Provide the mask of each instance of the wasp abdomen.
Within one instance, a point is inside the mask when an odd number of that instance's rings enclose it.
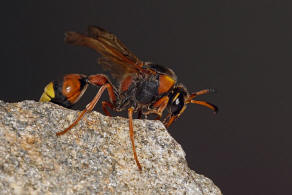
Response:
[[[75,74],[70,74],[65,76],[63,76],[65,77],[61,80],[51,82],[46,86],[42,95],[40,99],[40,101],[44,102],[48,102],[48,101],[61,105],[65,107],[70,107],[78,101],[85,91],[88,85],[86,79],[87,78],[85,75]]]

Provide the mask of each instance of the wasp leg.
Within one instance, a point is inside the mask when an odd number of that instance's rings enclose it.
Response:
[[[169,97],[167,96],[165,96],[163,97],[157,101],[154,105],[154,107],[158,107],[157,113],[158,117],[157,116],[156,120],[160,120],[163,112],[167,106],[169,99]]]
[[[56,135],[59,136],[64,134],[76,125],[77,125],[79,121],[83,118],[84,114],[90,111],[92,111],[98,101],[103,93],[105,89],[109,88],[110,87],[112,86],[108,83],[107,83],[102,86],[101,87],[96,95],[93,99],[80,114],[74,122],[68,127],[64,130],[60,132],[57,132]]]
[[[146,114],[152,114],[152,113],[157,115],[157,119],[156,117],[155,120],[160,120],[163,112],[167,106],[169,99],[169,97],[167,96],[163,96],[165,97],[160,98],[158,101],[153,104],[153,108],[156,108],[156,110],[151,110],[145,113]]]
[[[142,117],[142,113],[143,115],[142,110],[143,109],[139,109],[138,112],[138,114],[137,119],[141,119]]]
[[[110,102],[106,101],[103,101],[102,104],[102,108],[104,112],[107,116],[111,116],[111,115],[106,108],[106,106],[110,107],[112,110],[114,107],[113,103],[116,101],[116,95],[115,97],[114,89],[112,85],[109,85],[107,89],[110,100]],[[108,79],[105,75],[101,74],[98,74],[94,75],[90,75],[88,78],[89,83],[93,85],[101,86],[105,84],[106,83],[110,83]]]
[[[164,123],[165,127],[167,128],[177,119],[178,119],[185,110],[186,108],[186,106],[184,106],[178,115],[173,115],[170,113],[169,113],[163,123]],[[169,119],[167,122],[168,117]]]
[[[88,82],[93,85],[98,86],[102,86],[106,84],[107,83],[109,84],[107,88],[108,93],[111,103],[114,103],[116,100],[115,90],[111,84],[110,84],[109,80],[105,75],[101,74],[95,74],[97,75],[92,75],[88,76]]]
[[[169,119],[167,123],[165,120],[164,124],[167,129],[173,122],[174,122],[177,117],[178,116],[170,116],[172,117],[168,116]],[[170,113],[169,115],[171,115]]]
[[[133,109],[132,107],[128,109],[129,125],[129,132],[132,145],[133,155],[134,153],[134,158],[138,167],[139,170],[142,171],[142,168],[137,156],[137,155],[134,142],[134,138],[133,123]]]
[[[102,108],[104,112],[107,116],[111,116],[111,115],[107,109],[106,107],[108,107],[106,106],[110,107],[112,110],[114,107],[112,103],[107,101],[103,101],[102,104]]]

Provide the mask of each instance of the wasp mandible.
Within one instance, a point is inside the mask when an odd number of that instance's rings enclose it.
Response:
[[[195,97],[212,92],[212,89],[206,89],[193,93],[189,93],[184,85],[177,82],[177,77],[172,69],[156,64],[139,60],[114,34],[110,33],[99,27],[89,25],[87,34],[83,34],[75,32],[69,32],[65,33],[65,43],[80,46],[84,46],[94,50],[101,55],[97,62],[102,65],[104,69],[110,73],[116,84],[112,83],[108,76],[101,74],[97,74],[88,76],[81,74],[69,74],[64,76],[62,80],[50,82],[45,88],[40,100],[42,102],[52,102],[69,108],[79,100],[86,90],[89,85],[100,87],[97,93],[93,99],[85,108],[71,125],[64,130],[57,133],[58,136],[63,135],[78,123],[84,116],[88,112],[92,111],[103,93],[106,89],[110,101],[102,101],[102,109],[107,116],[111,116],[108,110],[109,108],[117,112],[127,110],[129,121],[129,132],[134,158],[139,169],[141,171],[142,167],[138,159],[134,143],[133,120],[133,113],[138,113],[138,118],[145,117],[151,114],[155,114],[157,120],[161,120],[167,128],[185,111],[187,104],[192,103],[201,105],[209,108],[216,113],[217,107],[205,101],[194,100]],[[164,111],[168,112],[163,116]]]

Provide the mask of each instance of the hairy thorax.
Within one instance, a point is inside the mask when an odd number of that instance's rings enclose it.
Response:
[[[141,79],[139,76],[132,78],[131,83],[126,90],[122,91],[120,88],[120,93],[115,104],[115,110],[119,111],[124,110],[132,106],[135,110],[147,108],[150,105],[155,101],[157,100],[158,96],[158,90],[159,84],[158,75],[152,75]]]

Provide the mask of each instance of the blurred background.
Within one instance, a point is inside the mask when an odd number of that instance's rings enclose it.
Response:
[[[216,88],[219,92],[215,95],[207,95],[197,98],[214,103],[220,109],[218,114],[214,115],[207,108],[191,104],[182,116],[168,130],[185,150],[189,166],[197,172],[211,178],[224,194],[288,194],[291,190],[292,159],[291,152],[292,145],[291,138],[291,85],[292,18],[291,5],[273,0],[233,1],[229,0],[165,1],[93,1],[33,1],[27,0],[17,2],[7,1],[2,3],[0,8],[1,20],[1,50],[0,54],[1,72],[0,82],[1,86],[0,100],[14,102],[29,99],[38,100],[46,84],[52,80],[57,79],[68,73],[96,74],[102,72],[101,66],[96,64],[97,54],[88,49],[63,44],[64,32],[70,30],[85,32],[88,25],[98,25],[117,35],[140,59],[168,66],[176,72],[179,80],[192,92],[206,88]],[[82,109],[96,93],[97,88],[90,88],[75,109]],[[98,105],[96,110],[101,110]]]

